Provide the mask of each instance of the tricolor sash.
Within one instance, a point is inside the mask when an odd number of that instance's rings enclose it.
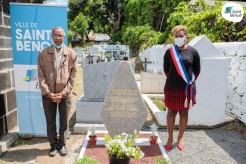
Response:
[[[177,45],[173,46],[169,49],[171,54],[172,59],[174,63],[176,69],[178,73],[183,79],[186,83],[185,96],[186,96],[184,106],[186,109],[188,106],[188,92],[190,89],[190,95],[189,104],[190,102],[189,108],[192,108],[192,103],[193,91],[193,87],[195,79],[194,73],[192,71],[192,79],[190,79],[183,62],[179,52],[178,49]]]

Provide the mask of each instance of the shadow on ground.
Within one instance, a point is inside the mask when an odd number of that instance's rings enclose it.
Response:
[[[245,164],[246,160],[246,134],[242,134],[238,132],[233,130],[229,130],[225,127],[220,127],[222,128],[219,128],[208,130],[205,131],[208,136],[221,148],[232,158],[239,164]],[[233,124],[235,123],[230,123]]]
[[[36,161],[37,157],[46,156],[47,156],[47,155],[49,151],[49,149],[43,149],[33,148],[31,149],[14,150],[13,150],[8,153],[10,153],[14,155],[12,156],[7,156],[2,159],[1,157],[1,159],[5,161],[3,162],[18,162],[22,163],[27,162],[32,162]],[[28,154],[30,154],[29,158],[25,158]],[[21,155],[23,158],[19,158]],[[18,156],[19,156],[18,158],[14,158]]]

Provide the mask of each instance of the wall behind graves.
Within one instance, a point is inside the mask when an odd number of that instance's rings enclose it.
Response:
[[[11,37],[11,33],[9,10],[9,4],[8,6],[9,1],[3,0],[1,0],[0,15],[0,137],[7,133],[17,125],[17,118],[16,99],[16,95],[14,85],[14,81],[13,60],[12,54]]]
[[[245,123],[246,123],[246,70],[246,42],[230,42],[226,43],[214,43],[215,47],[223,54],[227,57],[231,57],[231,61],[229,70],[228,85],[227,100],[226,111],[237,117]]]

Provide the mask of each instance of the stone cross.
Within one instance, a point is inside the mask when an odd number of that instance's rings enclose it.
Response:
[[[136,82],[134,76],[133,72],[129,63],[125,61],[121,61],[114,76],[106,96],[103,105],[101,113],[102,118],[105,125],[111,137],[112,136],[126,132],[124,133],[132,134],[135,129],[138,133],[142,127],[147,117],[148,112],[144,102],[140,93]]]
[[[144,70],[146,73],[147,69],[147,64],[149,63],[153,63],[151,61],[147,61],[147,58],[145,56],[145,61],[144,62],[142,61],[144,64]]]

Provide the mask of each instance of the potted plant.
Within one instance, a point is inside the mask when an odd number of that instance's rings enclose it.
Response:
[[[135,130],[134,133],[131,135],[124,133],[123,133],[120,135],[115,135],[112,139],[109,135],[105,135],[105,147],[109,150],[107,150],[109,157],[110,164],[126,164],[130,163],[130,158],[139,159],[143,157],[144,155],[144,154],[140,149],[140,147],[136,146],[137,134]]]
[[[90,130],[89,141],[89,143],[96,143],[97,137],[97,135],[95,133],[96,129],[94,125],[93,125]]]
[[[156,144],[157,143],[158,135],[157,137],[156,132],[158,128],[158,126],[154,123],[150,125],[151,131],[152,133],[150,137],[150,143],[152,144]]]

